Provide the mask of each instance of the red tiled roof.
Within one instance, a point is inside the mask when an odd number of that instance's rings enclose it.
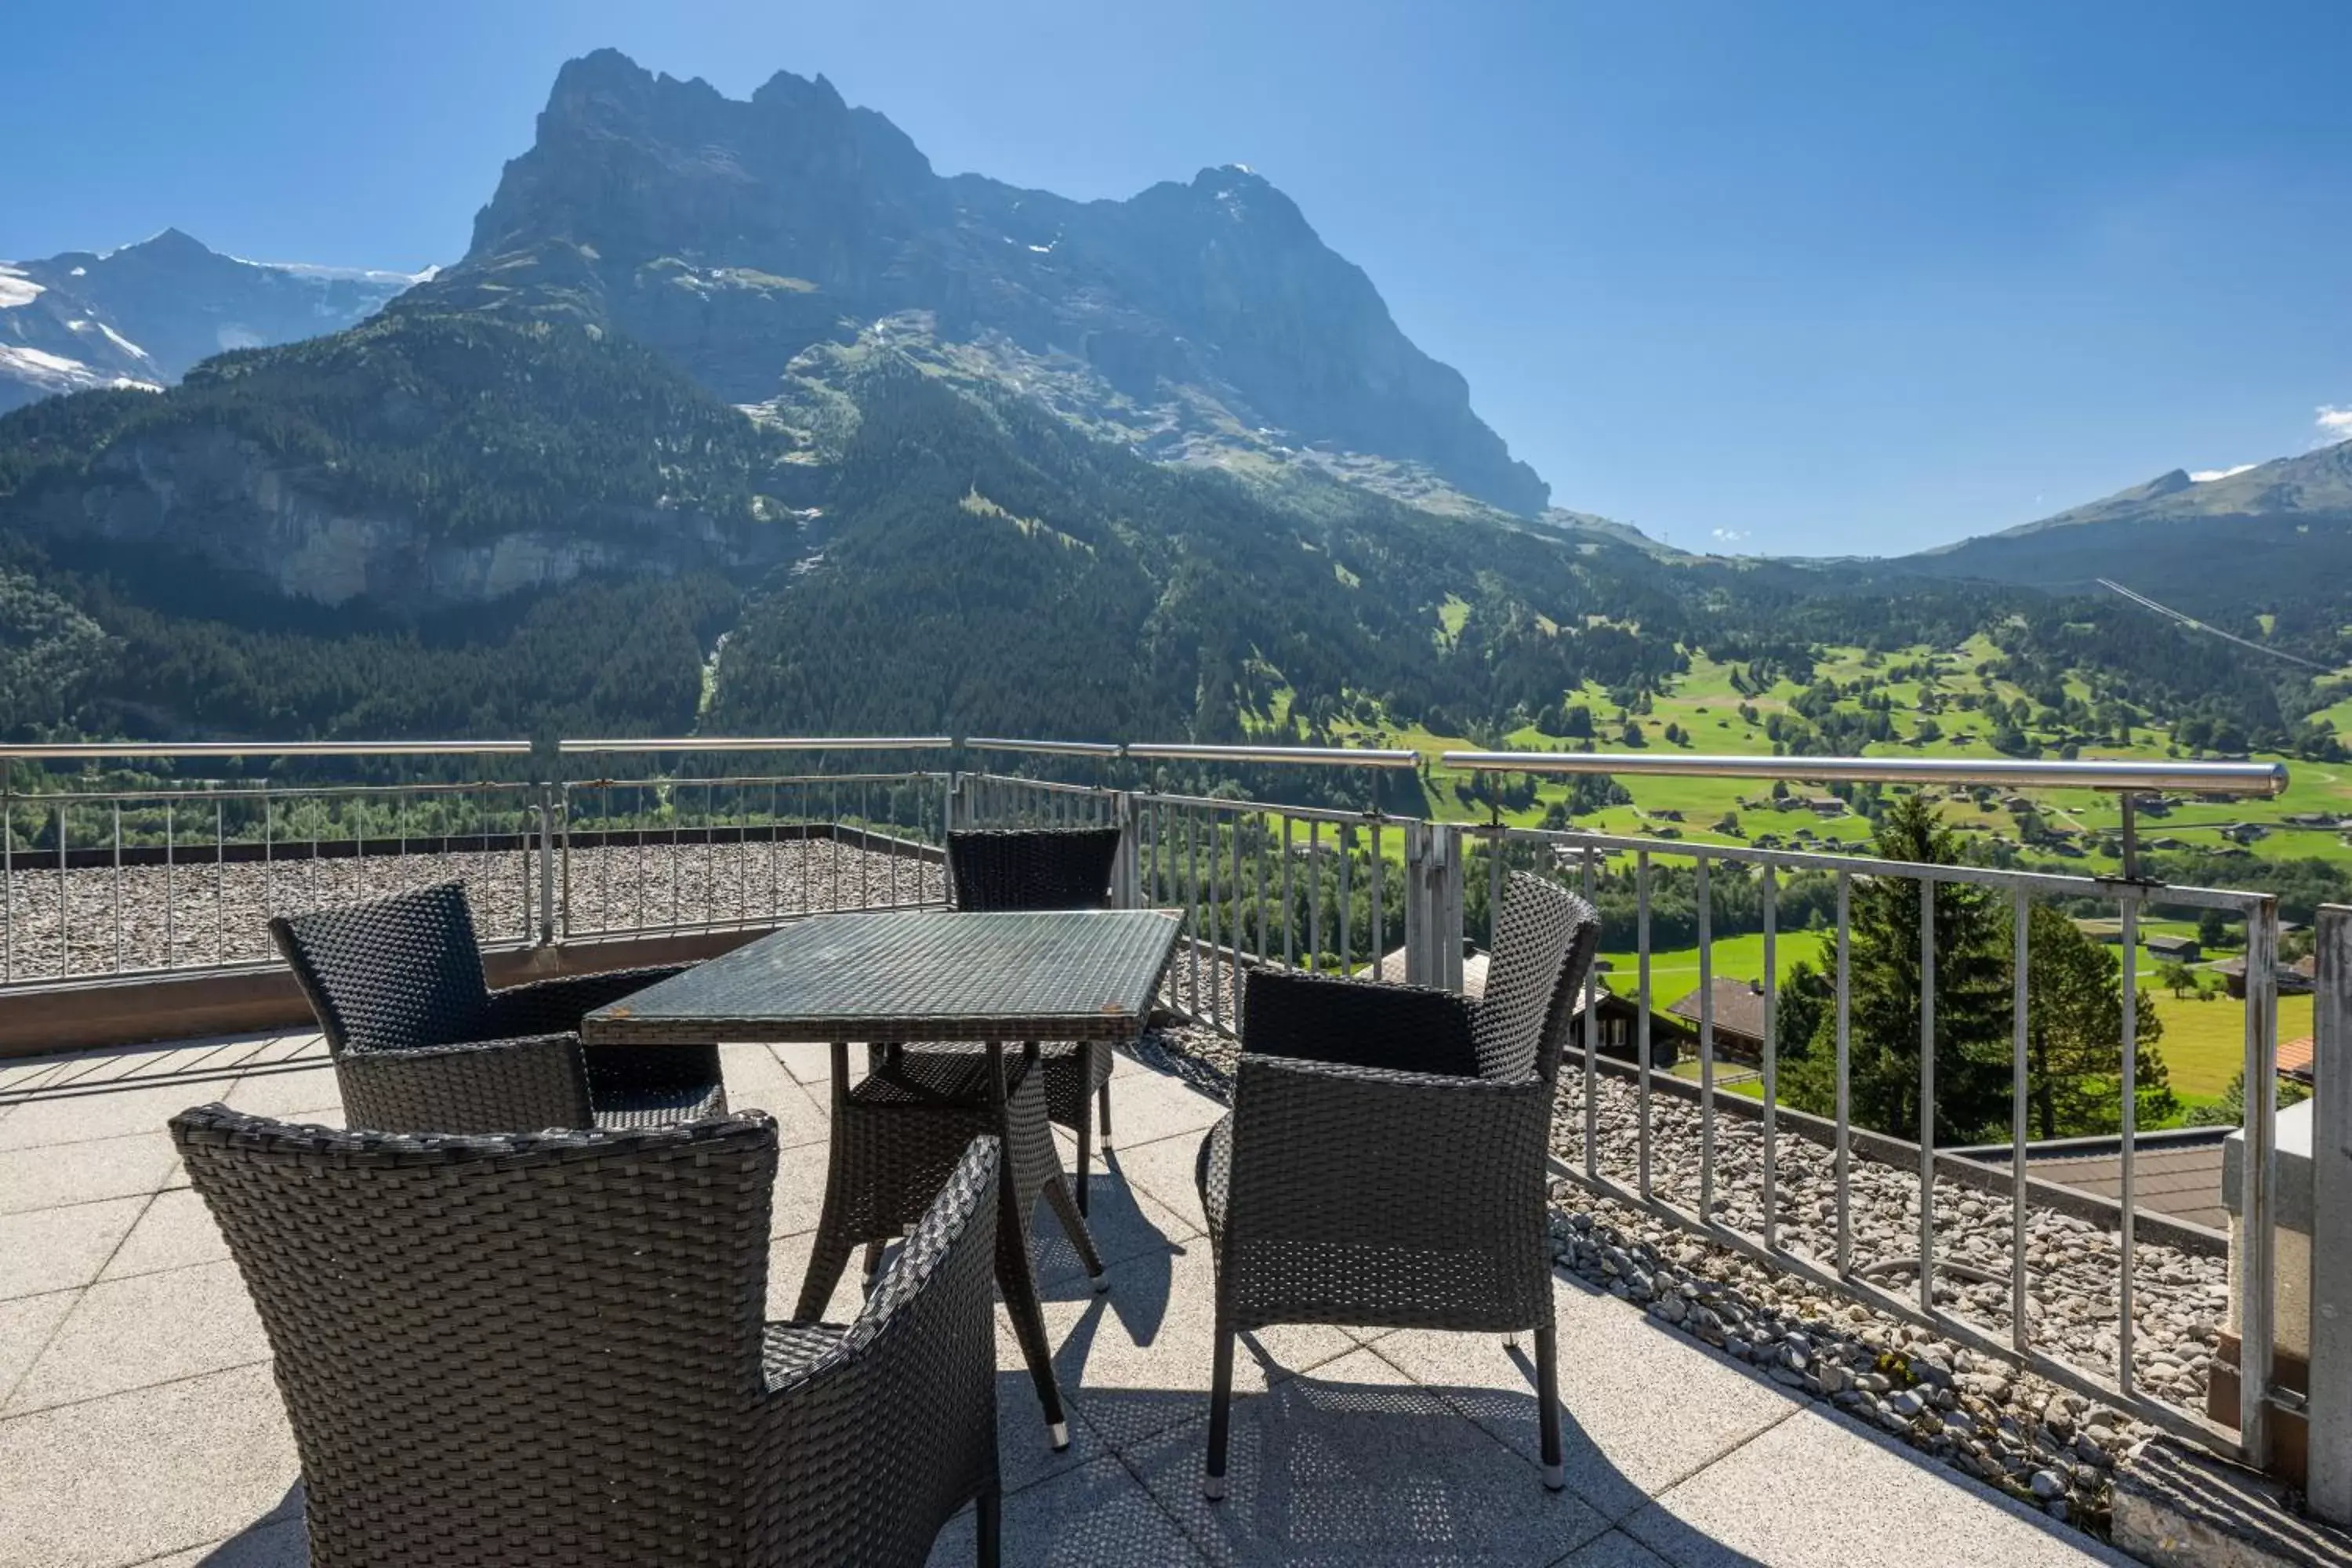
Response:
[[[2276,1062],[2278,1073],[2308,1082],[2314,1079],[2315,1041],[2311,1035],[2289,1040],[2282,1040],[2277,1048]]]

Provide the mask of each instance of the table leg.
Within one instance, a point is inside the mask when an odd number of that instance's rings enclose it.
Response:
[[[841,1114],[847,1102],[847,1042],[835,1041],[831,1044],[833,1136],[828,1142],[828,1173],[819,1224],[794,1316],[798,1321],[819,1321],[824,1318],[826,1308],[859,1238],[846,1234],[846,1215],[850,1204]]]
[[[1080,1042],[1076,1048],[1077,1075],[1080,1086],[1076,1135],[1076,1201],[1079,1215],[1084,1215],[1089,1212],[1090,1168],[1094,1137],[1093,1097],[1087,1088],[1091,1084],[1095,1051],[1099,1048],[1094,1042]]]
[[[1026,1219],[1030,1202],[1024,1202],[1018,1151],[1013,1149],[1001,1041],[989,1041],[986,1047],[989,1058],[988,1091],[993,1123],[1005,1145],[999,1184],[1000,1205],[997,1251],[998,1284],[1043,1407],[1053,1448],[1058,1452],[1068,1447],[1067,1425],[1053,1368],[1030,1250]]]
[[[1105,1269],[1084,1217],[1082,1201],[1075,1199],[1056,1151],[1048,1150],[1052,1156],[1045,1163],[1049,1173],[1045,1182],[1044,1194],[1087,1269],[1092,1287],[1097,1293],[1107,1292],[1109,1287]],[[1037,1041],[1024,1041],[1024,1057],[1027,1074],[1042,1085],[1041,1050]],[[1050,1139],[1050,1123],[1045,1131]]]

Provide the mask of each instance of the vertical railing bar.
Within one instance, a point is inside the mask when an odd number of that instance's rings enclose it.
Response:
[[[1714,1194],[1716,1132],[1714,1094],[1715,1056],[1710,866],[1707,856],[1694,857],[1700,1006],[1700,1214],[1703,1223],[1715,1223]]]
[[[1283,925],[1284,964],[1287,968],[1296,968],[1294,869],[1294,818],[1286,814],[1281,816],[1282,833],[1281,839],[1282,858],[1281,893],[1284,911]]]
[[[1214,1025],[1229,1030],[1231,1026],[1225,990],[1225,973],[1219,949],[1220,940],[1219,879],[1221,840],[1221,818],[1212,811],[1204,816],[1203,825],[1207,838],[1207,884],[1205,911],[1210,976],[1210,996]]]
[[[1183,809],[1185,861],[1184,885],[1188,946],[1191,970],[1191,1009],[1198,1022],[1208,1023],[1211,1011],[1202,993],[1200,952],[1201,927],[1197,808]]]
[[[2030,932],[2031,904],[2028,891],[2021,885],[2013,893],[2012,1014],[2011,1292],[2011,1345],[2021,1353],[2030,1349],[2031,1329],[2028,1311],[2027,1181]]]
[[[122,900],[122,855],[121,805],[119,798],[112,803],[111,817],[112,856],[111,892],[114,935],[114,971],[119,973],[124,967],[124,928]]]
[[[782,837],[781,784],[772,777],[770,790],[770,805],[768,831],[768,883],[770,895],[767,905],[767,919],[772,924],[782,916],[780,867]]]
[[[1763,929],[1763,1013],[1762,1072],[1763,1088],[1761,1190],[1763,1208],[1762,1241],[1767,1251],[1777,1247],[1777,1168],[1776,1164],[1777,1099],[1777,875],[1775,868],[1768,864],[1762,869],[1761,897]]]
[[[814,814],[812,805],[815,784],[804,780],[795,787],[799,801],[798,819],[800,851],[799,857],[801,887],[797,910],[804,915],[814,911],[814,852],[811,833]],[[942,849],[944,855],[946,841],[943,830]]]
[[[1343,823],[1338,826],[1338,861],[1339,974],[1345,978],[1351,973],[1352,962],[1351,921],[1353,837],[1352,825]]]
[[[1597,1172],[1597,1072],[1599,1002],[1601,991],[1597,968],[1588,968],[1583,983],[1585,986],[1583,1026],[1582,1102],[1584,1170],[1589,1178]],[[1589,846],[1580,852],[1582,896],[1588,905],[1596,910],[1594,852]],[[1499,860],[1505,839],[1499,835],[1489,841],[1490,860]],[[1489,913],[1490,964],[1492,935],[1499,917],[1490,896]]]
[[[272,794],[265,787],[262,793],[262,803],[264,813],[265,885],[264,893],[264,919],[276,914],[274,882],[274,813]]]
[[[1835,1128],[1833,1194],[1836,1216],[1836,1268],[1842,1277],[1851,1270],[1850,1134],[1850,956],[1851,874],[1841,868],[1836,877],[1836,946],[1834,992],[1834,1099]]]
[[[1376,816],[1371,818],[1370,833],[1370,844],[1369,918],[1371,926],[1369,956],[1374,978],[1384,978],[1386,939],[1382,898],[1385,878],[1381,819]]]
[[[2118,1350],[2117,1387],[2126,1398],[2132,1396],[2134,1385],[2135,1295],[2136,1204],[2135,1146],[2137,1128],[2137,947],[2138,940],[2139,898],[2128,892],[2121,899],[2122,979],[2121,1014],[2119,1248],[2117,1344]]]
[[[71,926],[69,919],[68,847],[69,826],[68,817],[69,797],[60,794],[57,813],[58,855],[58,889],[59,902],[58,923],[59,949],[58,969],[58,978],[64,978],[71,973]]]
[[[0,889],[0,982],[14,982],[14,969],[13,798],[0,805],[0,881],[5,881],[5,889]]]
[[[1639,1004],[1637,1060],[1637,1191],[1645,1199],[1651,1196],[1652,1178],[1652,958],[1651,872],[1649,853],[1643,849],[1636,852],[1637,967]]]
[[[1506,861],[1504,837],[1499,832],[1487,839],[1487,891],[1488,897],[1486,942],[1490,962],[1500,924],[1501,907],[1505,895]]]
[[[1236,810],[1230,818],[1233,837],[1230,891],[1233,906],[1230,926],[1231,965],[1225,970],[1227,1026],[1237,1031],[1244,938],[1244,912],[1243,841],[1244,814]]]
[[[1321,855],[1319,841],[1321,823],[1319,819],[1309,819],[1307,868],[1309,938],[1308,942],[1308,969],[1310,973],[1319,973],[1322,965]]]
[[[176,967],[176,868],[174,808],[172,797],[167,795],[164,799],[166,832],[163,968]]]
[[[839,910],[842,906],[842,880],[840,857],[841,787],[837,780],[828,784],[828,816],[830,825],[827,841],[828,896],[828,910]]]
[[[1271,837],[1265,812],[1258,813],[1258,830],[1256,835],[1255,916],[1257,956],[1262,966],[1269,961],[1270,948],[1267,921],[1267,891],[1268,880],[1266,864]]]
[[[871,849],[870,785],[861,781],[858,789],[860,862],[859,867],[859,908],[869,908],[872,902],[869,878]]]
[[[1935,1026],[1936,942],[1935,920],[1936,885],[1931,877],[1920,877],[1920,1032],[1919,1184],[1920,1215],[1919,1297],[1922,1312],[1934,1313],[1934,1182],[1936,1050]]]
[[[215,918],[215,964],[226,963],[225,846],[225,800],[215,796],[215,840],[214,893]]]

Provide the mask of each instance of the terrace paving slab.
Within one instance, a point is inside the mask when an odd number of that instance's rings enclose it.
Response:
[[[68,1289],[0,1302],[0,1408],[4,1405],[79,1298],[79,1292]]]
[[[39,1149],[21,1149],[0,1153],[0,1215],[155,1192],[168,1180],[177,1160],[167,1133],[143,1131],[126,1136]]]
[[[2093,1563],[2119,1562],[2106,1548],[1761,1381],[1616,1299],[1558,1280],[1570,1488],[1556,1495],[1539,1486],[1528,1371],[1496,1337],[1290,1326],[1244,1337],[1237,1360],[1231,1488],[1222,1504],[1200,1499],[1213,1321],[1213,1270],[1192,1182],[1198,1136],[1223,1106],[1122,1054],[1113,1099],[1118,1153],[1095,1173],[1090,1198],[1114,1288],[1097,1297],[1048,1210],[1034,1218],[1047,1327],[1072,1425],[1070,1449],[1054,1455],[1006,1318],[997,1320],[999,1424],[1008,1563],[1518,1563],[1616,1568],[1700,1563]],[[0,1105],[0,1568],[121,1568],[162,1563],[272,1568],[306,1560],[297,1463],[257,1318],[210,1219],[163,1140],[163,1121],[184,1106],[226,1097],[286,1108],[286,1120],[339,1124],[331,1072],[322,1064],[274,1075],[250,1064],[319,1053],[315,1037],[273,1035],[159,1049],[150,1061],[238,1061],[239,1071],[157,1082],[131,1051],[78,1057],[79,1088],[24,1072],[22,1100]],[[774,1201],[769,1309],[782,1317],[795,1302],[825,1174],[828,1083],[789,1052],[726,1050],[730,1093],[777,1116],[786,1136]],[[970,1510],[944,1532],[933,1562],[970,1562]],[[863,1300],[854,1262],[827,1311],[846,1322]]]
[[[1202,1496],[1206,1417],[1167,1429],[1125,1454],[1152,1494],[1216,1563],[1552,1563],[1606,1530],[1610,1521],[1572,1492],[1549,1492],[1540,1485],[1538,1470],[1464,1417],[1452,1404],[1361,1348],[1308,1373],[1276,1382],[1265,1394],[1236,1399],[1233,1412],[1227,1496],[1213,1504]]]
[[[1118,1459],[1107,1457],[1066,1471],[1004,1500],[1001,1542],[1004,1563],[1045,1568],[1178,1568],[1208,1562]],[[968,1508],[944,1528],[928,1560],[930,1568],[966,1568],[975,1559],[971,1513]]]
[[[1554,1288],[1561,1365],[1564,1457],[1571,1487],[1613,1520],[1622,1520],[1659,1492],[1788,1417],[1793,1405],[1780,1387],[1690,1338],[1671,1332],[1618,1300],[1577,1281],[1555,1277]],[[1414,1380],[1437,1388],[1464,1414],[1530,1462],[1540,1462],[1531,1335],[1522,1334],[1514,1351],[1497,1335],[1403,1330],[1377,1341],[1375,1352]]]
[[[1720,1568],[1757,1562],[1803,1568],[1933,1561],[1942,1568],[2040,1568],[2043,1564],[2130,1563],[2132,1560],[1941,1467],[1928,1467],[1892,1442],[1808,1405],[1757,1438],[1675,1486],[1624,1522],[1624,1531],[1678,1568]]]
[[[0,1300],[87,1286],[95,1279],[151,1200],[143,1194],[90,1203],[81,1203],[0,1215],[0,1258],[9,1260],[7,1268],[0,1272]]]
[[[191,1188],[184,1187],[157,1194],[100,1275],[100,1282],[227,1259],[231,1254],[205,1200]]]
[[[298,1495],[299,1462],[269,1368],[253,1365],[0,1421],[0,1568],[114,1568],[235,1536],[282,1512]]]
[[[12,1415],[243,1365],[268,1362],[270,1352],[263,1326],[234,1264],[225,1261],[99,1283],[87,1289],[0,1412]]]

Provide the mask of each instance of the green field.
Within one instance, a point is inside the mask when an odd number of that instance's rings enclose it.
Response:
[[[1652,994],[1655,1006],[1666,1007],[1698,985],[1699,949],[1695,945],[1675,949],[1654,949],[1651,958]],[[1763,939],[1760,932],[1718,939],[1710,945],[1710,962],[1716,977],[1759,980],[1763,974]],[[1776,970],[1782,978],[1801,960],[1822,966],[1825,953],[1833,961],[1831,941],[1819,933],[1798,931],[1780,933],[1776,944]],[[1629,952],[1601,953],[1598,960],[1607,964],[1611,989],[1621,995],[1633,996],[1638,983],[1638,954]]]
[[[1772,755],[1766,719],[1788,710],[1801,689],[1784,679],[1744,697],[1732,684],[1735,670],[1693,651],[1688,671],[1651,700],[1651,711],[1626,716],[1594,685],[1564,695],[1591,710],[1597,750],[1627,759],[1612,774],[1633,800],[1577,819],[1577,826],[1614,835],[1659,837],[1666,842],[1756,843],[1769,834],[1783,847],[1860,847],[1870,837],[1869,823],[1859,816],[1772,810],[1769,786],[1749,781],[1645,776],[1633,770],[1645,755]],[[2352,868],[2352,844],[2333,829],[2291,826],[2285,817],[2312,812],[2352,816],[2352,764],[2318,763],[2257,753],[2254,762],[2287,762],[2291,786],[2276,799],[2179,803],[2139,818],[2143,842],[2212,851],[2230,847],[2221,830],[2240,823],[2260,826],[2267,835],[2242,847],[2258,858],[2316,858]],[[2121,813],[2113,796],[2084,789],[2032,792],[2037,811],[2083,852],[2074,856],[2036,848],[2028,858],[2054,868],[2089,875],[2114,873]],[[1881,679],[1895,739],[1862,748],[1863,754],[1998,759],[1986,714],[1954,707],[1933,718],[1939,730],[1931,742],[1920,739],[1919,681]],[[1849,683],[1895,665],[1937,660],[1943,691],[1978,690],[2012,701],[2023,695],[2014,685],[1972,673],[1999,651],[1981,635],[1952,649],[1917,646],[1881,658],[1847,646],[1819,649],[1817,676]],[[1428,758],[1433,810],[1443,820],[1486,820],[1487,808],[1456,798],[1454,774],[1436,763],[1446,750],[1482,749],[1486,742],[1412,726],[1341,721],[1331,731],[1338,743],[1406,747]],[[1981,807],[1964,791],[1943,791],[1939,804],[1948,820],[1965,835],[2015,841],[2018,821],[1997,801]],[[2134,731],[2133,744],[2086,747],[2084,758],[2167,761],[2167,731],[2158,727]],[[1539,826],[1548,806],[1569,794],[1565,781],[1539,780],[1534,805],[1502,815],[1513,826]],[[1559,750],[1572,743],[1525,726],[1499,739],[1511,749]],[[1451,599],[1432,633],[1444,642],[1458,637],[1470,610]],[[2352,694],[2315,715],[2352,741]],[[1622,739],[1628,718],[1639,726],[1645,744],[1631,748]],[[1727,812],[1738,816],[1740,835],[1716,830]],[[2084,694],[2080,680],[2068,680],[2069,691]],[[1859,711],[1850,697],[1839,708]],[[1682,739],[1664,739],[1670,724]]]

